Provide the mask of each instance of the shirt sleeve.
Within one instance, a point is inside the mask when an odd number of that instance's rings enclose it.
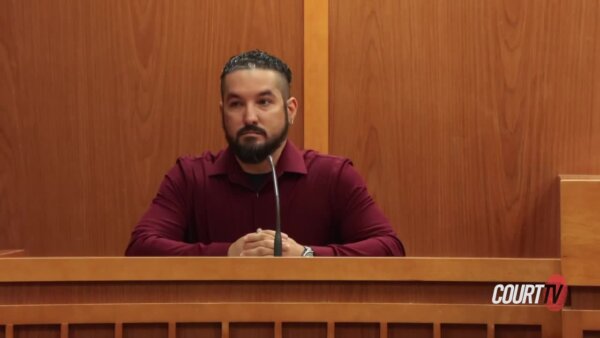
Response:
[[[345,160],[339,172],[336,184],[334,184],[331,191],[337,229],[342,244],[334,244],[312,247],[316,256],[404,256],[405,252],[402,244],[396,235],[389,221],[382,211],[376,204],[368,192],[365,182],[353,167],[351,161]]]
[[[188,227],[193,226],[193,213],[192,206],[193,201],[192,188],[189,181],[192,175],[185,172],[184,160],[179,159],[174,167],[166,174],[157,194],[149,208],[138,223],[132,233],[131,239],[125,253],[128,256],[227,256],[228,249],[231,243],[185,243],[185,237]]]

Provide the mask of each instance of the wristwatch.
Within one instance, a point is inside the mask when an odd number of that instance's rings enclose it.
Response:
[[[308,246],[304,246],[304,249],[301,256],[304,257],[314,257],[314,252],[312,248]]]

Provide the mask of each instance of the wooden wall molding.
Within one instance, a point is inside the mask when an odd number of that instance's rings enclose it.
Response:
[[[256,280],[265,281],[274,280],[325,281],[329,280],[344,281],[448,281],[492,282],[505,280],[515,282],[543,282],[553,274],[560,273],[560,261],[556,259],[510,259],[478,258],[317,258],[313,259],[291,258],[220,258],[198,257],[154,257],[150,258],[110,257],[78,257],[74,258],[8,258],[0,260],[0,271],[11,271],[6,274],[0,274],[0,282],[55,281],[97,281],[192,280],[199,281],[222,280]]]
[[[329,52],[329,2],[321,0],[304,0],[304,107],[303,111],[305,116],[304,123],[304,148],[316,150],[323,153],[328,153],[329,149]]]

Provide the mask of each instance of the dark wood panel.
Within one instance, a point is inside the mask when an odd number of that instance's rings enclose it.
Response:
[[[282,323],[282,334],[283,338],[303,338],[307,337],[316,338],[327,338],[327,323]]]
[[[261,0],[253,1],[221,0],[196,1],[156,0],[152,1],[120,0],[98,1],[26,1],[9,0],[0,2],[0,197],[0,248],[25,248],[29,255],[122,255],[133,226],[151,201],[165,172],[172,166],[179,155],[198,154],[207,149],[218,150],[225,145],[219,112],[219,76],[223,65],[230,56],[247,49],[260,48],[280,56],[288,62],[294,72],[293,93],[302,101],[302,0]],[[291,137],[300,147],[303,143],[302,113],[291,130]]]
[[[123,324],[123,338],[168,338],[168,325],[165,323],[150,323],[146,324]]]
[[[413,338],[433,338],[433,324],[402,324],[390,323],[388,326],[388,338],[404,338],[408,337]]]
[[[379,324],[375,323],[335,323],[335,338],[353,338],[357,337],[364,338],[376,338],[380,337],[379,328]]]
[[[19,325],[14,327],[14,338],[60,338],[60,325]]]
[[[600,338],[600,331],[584,331],[583,334],[583,338]]]
[[[274,337],[274,323],[230,323],[230,332],[229,337],[234,338],[245,338],[249,337],[262,338],[270,338]]]
[[[176,330],[176,337],[179,338],[221,338],[221,323],[177,323]]]
[[[69,338],[115,338],[115,324],[73,324],[69,326]]]
[[[487,338],[487,329],[486,325],[457,324],[441,324],[441,336],[444,338]]]
[[[497,324],[495,327],[495,338],[542,338],[541,326],[531,325],[501,325]]]
[[[569,287],[569,296],[567,300],[570,304],[573,309],[582,310],[600,310],[600,287]]]
[[[412,256],[480,256],[559,257],[559,219],[557,174],[561,173],[600,174],[600,64],[600,2],[593,0],[556,1],[514,0],[477,1],[411,0],[330,0],[330,152],[350,157],[365,178],[374,197],[388,215]]]

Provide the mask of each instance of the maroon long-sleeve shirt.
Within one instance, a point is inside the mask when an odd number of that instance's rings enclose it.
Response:
[[[135,228],[126,252],[127,255],[188,255],[226,256],[229,246],[240,237],[257,229],[273,229],[275,222],[275,209],[273,185],[270,178],[259,191],[254,190],[251,180],[242,170],[231,151],[227,149],[215,155],[208,152],[199,157],[180,158],[175,165],[166,175],[154,200]],[[316,256],[404,256],[404,250],[402,244],[395,234],[388,220],[369,195],[365,184],[348,159],[318,153],[314,151],[300,151],[288,140],[276,167],[280,189],[282,230],[298,243],[312,247]],[[191,243],[187,240],[190,236],[194,238]]]

